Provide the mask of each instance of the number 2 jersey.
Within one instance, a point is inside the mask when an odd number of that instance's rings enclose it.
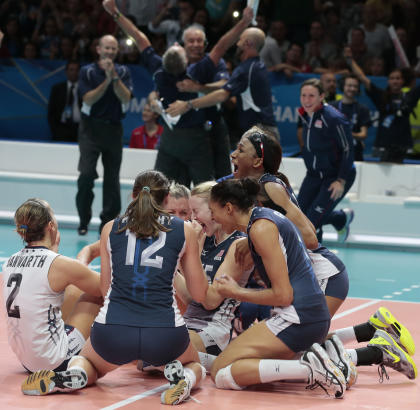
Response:
[[[184,325],[185,323],[178,309],[174,294],[173,281],[178,264],[184,252],[185,244],[184,221],[176,217],[160,216],[160,223],[171,230],[167,232],[160,232],[158,237],[138,238],[128,230],[118,233],[119,228],[125,225],[125,220],[116,219],[109,234],[108,249],[110,255],[111,277],[111,284],[102,307],[95,321],[99,323],[143,327],[176,327]]]
[[[68,350],[68,338],[64,328],[61,312],[61,307],[64,297],[64,292],[56,292],[51,289],[48,278],[50,266],[58,254],[44,247],[26,247],[9,258],[3,265],[3,291],[6,308],[9,344],[21,363],[28,369],[32,371],[45,368],[53,369],[60,365],[66,358]]]

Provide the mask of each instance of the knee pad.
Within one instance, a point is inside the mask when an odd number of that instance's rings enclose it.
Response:
[[[67,368],[71,367],[71,366],[74,361],[79,359],[86,360],[86,358],[82,356],[78,355],[73,355],[75,356],[72,356],[68,363]]]
[[[231,373],[231,365],[228,366],[219,370],[216,375],[215,380],[216,387],[220,389],[238,390],[242,390],[243,388],[238,385],[233,378],[232,374]]]

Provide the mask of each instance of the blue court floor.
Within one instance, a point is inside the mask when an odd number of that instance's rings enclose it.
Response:
[[[350,277],[350,286],[349,297],[390,300],[395,301],[420,302],[420,253],[400,250],[385,250],[336,247],[329,248],[340,257],[346,266]],[[60,229],[61,236],[60,253],[74,258],[83,246],[98,240],[98,233],[96,229],[91,231],[84,237],[78,235],[76,229]],[[16,232],[14,225],[0,224],[0,266],[11,255],[23,247],[23,243]],[[99,270],[99,258],[92,263],[92,269]]]

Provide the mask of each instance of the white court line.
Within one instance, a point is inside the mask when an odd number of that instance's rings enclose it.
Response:
[[[161,392],[169,387],[169,384],[165,384],[165,385],[149,390],[138,395],[133,396],[127,399],[121,401],[109,406],[103,408],[100,410],[111,410],[119,408],[134,402],[136,401],[155,394]]]
[[[336,319],[338,319],[363,309],[379,302],[381,301],[379,299],[375,299],[361,305],[351,309],[347,310],[333,316],[332,321]]]

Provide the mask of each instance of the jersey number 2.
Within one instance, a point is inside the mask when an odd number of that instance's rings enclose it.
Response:
[[[7,283],[7,287],[11,287],[13,282],[15,283],[14,287],[8,297],[6,303],[7,313],[9,317],[21,318],[20,317],[20,311],[19,306],[15,305],[12,309],[12,305],[19,291],[20,286],[22,279],[22,274],[18,273],[13,273],[15,274],[11,274],[9,278]]]

